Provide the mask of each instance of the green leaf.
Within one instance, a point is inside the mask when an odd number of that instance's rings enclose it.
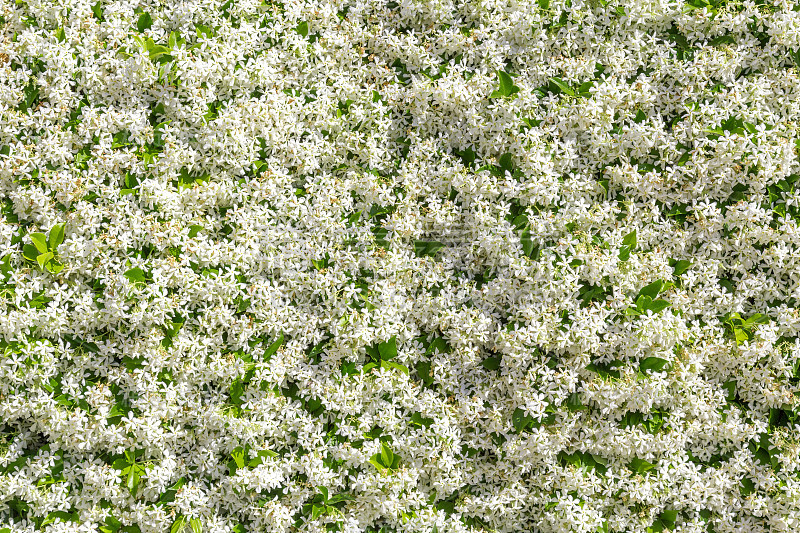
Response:
[[[555,87],[554,91],[551,87],[551,92],[557,93],[562,93],[571,96],[575,97],[575,93],[564,81],[556,77],[552,77],[548,80],[550,84]]]
[[[756,313],[747,319],[746,319],[744,323],[749,326],[757,324],[765,324],[770,322],[770,317],[767,315],[759,313]]]
[[[800,69],[800,48],[797,49],[797,50],[789,52],[790,57],[795,64],[798,69]]]
[[[488,357],[482,361],[482,365],[485,369],[490,370],[497,370],[501,363],[501,358],[493,357]]]
[[[323,514],[324,510],[324,506],[314,505],[312,507],[312,511],[311,518],[312,520],[316,520],[319,516]]]
[[[640,289],[638,296],[648,296],[654,300],[657,296],[664,288],[664,282],[661,280],[657,280]]]
[[[638,458],[634,458],[629,465],[631,470],[641,474],[653,469],[657,466],[644,460]]]
[[[518,433],[522,432],[525,428],[533,422],[533,417],[526,414],[522,408],[517,408],[512,415],[512,423],[514,428]]]
[[[672,304],[668,301],[663,299],[656,299],[651,302],[647,305],[646,310],[649,310],[656,314],[660,312],[670,306]]]
[[[178,515],[172,525],[170,529],[170,533],[180,533],[183,529],[187,518],[183,515]]]
[[[538,4],[542,10],[546,10],[549,9],[550,1],[551,0],[538,0]]]
[[[391,449],[383,442],[381,442],[381,451],[380,453],[381,463],[388,468],[392,466],[394,459],[394,455]]]
[[[753,481],[746,477],[743,477],[740,483],[740,492],[744,498],[745,497],[755,492],[755,485]]]
[[[244,468],[246,456],[246,451],[240,446],[236,448],[231,452],[231,456],[237,468]]]
[[[431,363],[426,361],[419,361],[415,367],[418,375],[425,385],[429,387],[433,385],[434,380],[430,373]]]
[[[190,526],[193,533],[202,533],[202,523],[200,519],[198,518],[192,518],[190,521]]]
[[[131,465],[128,469],[128,475],[126,484],[131,494],[135,496],[137,491],[140,479],[140,466],[136,465]]]
[[[150,61],[154,61],[163,56],[168,54],[172,51],[165,46],[152,44],[148,47],[148,53]],[[148,42],[152,43],[152,39]]]
[[[151,27],[153,22],[150,14],[146,12],[140,14],[138,18],[137,24],[137,28],[140,33],[143,32]]]
[[[631,249],[635,249],[637,246],[637,234],[636,229],[623,237],[622,244],[623,246],[627,246]]]
[[[532,239],[531,240],[530,228],[526,227],[523,231],[521,235],[521,241],[523,253],[526,257],[532,258],[536,247],[536,245]]]
[[[133,283],[146,283],[146,277],[144,272],[140,267],[136,267],[126,271],[123,275],[129,280]]]
[[[48,252],[37,256],[37,261],[41,268],[45,268],[44,267],[47,263],[53,259],[54,255],[52,252]]]
[[[393,361],[381,361],[381,368],[388,369],[395,369],[409,376],[409,368],[404,365],[397,363]]]
[[[64,238],[64,233],[65,223],[60,223],[62,224],[57,224],[52,227],[49,233],[49,249],[55,252],[56,248],[63,242]]]
[[[589,408],[581,402],[580,395],[579,393],[572,393],[568,398],[566,403],[566,407],[571,411],[577,411],[586,410]]]
[[[91,7],[92,12],[97,19],[101,21],[103,20],[102,0],[100,1],[99,1]]]
[[[197,236],[204,228],[202,225],[191,225],[189,228],[188,236],[189,238],[193,238]]]
[[[381,359],[385,361],[390,360],[397,356],[396,336],[392,336],[388,341],[382,342],[378,345],[378,349]]]
[[[503,71],[497,71],[497,75],[499,84],[499,90],[501,95],[506,97],[511,95],[514,88],[513,80],[507,72]]]
[[[34,245],[30,244],[26,244],[23,248],[23,258],[29,261],[35,261],[39,254],[38,250]]]
[[[375,454],[369,459],[369,463],[373,464],[378,470],[382,472],[383,471],[387,469],[387,467],[383,465],[381,460],[380,459],[380,454]]]
[[[180,43],[183,42],[178,31],[172,31],[169,36],[168,41],[168,45],[171,50],[177,48]]]
[[[655,372],[660,372],[671,363],[667,360],[656,357],[649,357],[640,361],[640,371],[645,372],[651,370]]]
[[[31,241],[41,255],[48,251],[47,243],[47,239],[44,233],[35,232],[30,234]]]
[[[686,260],[679,260],[674,263],[673,268],[673,273],[675,276],[679,276],[686,272],[691,266],[693,264],[692,261]]]
[[[307,37],[309,33],[309,26],[307,21],[301,21],[295,29],[295,31],[303,37]]]
[[[278,337],[265,351],[264,355],[264,359],[267,360],[273,355],[274,355],[283,343],[284,341],[284,336],[281,332]]]
[[[248,464],[248,468],[254,468],[265,462],[264,459],[273,457],[277,457],[279,454],[273,451],[267,449],[263,449],[258,452],[256,457],[250,460]]]

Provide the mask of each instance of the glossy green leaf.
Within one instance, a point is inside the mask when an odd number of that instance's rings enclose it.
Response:
[[[39,254],[39,252],[35,246],[31,244],[27,244],[23,246],[23,258],[29,261],[35,261]]]
[[[384,466],[389,467],[393,464],[394,459],[394,455],[392,451],[386,444],[382,442],[381,445],[381,450],[380,454],[381,462]]]
[[[38,232],[30,234],[31,241],[40,254],[44,254],[48,251],[47,238],[45,234]]]
[[[185,525],[186,521],[186,517],[183,515],[178,515],[172,525],[170,529],[170,533],[181,533]]]
[[[38,255],[37,257],[37,261],[40,267],[43,268],[47,263],[53,259],[54,255],[52,252],[46,252],[46,253]]]
[[[65,223],[60,223],[62,224],[57,224],[52,227],[49,233],[48,242],[48,246],[51,251],[55,252],[56,249],[64,240]]]
[[[151,15],[146,12],[140,14],[137,21],[137,28],[140,33],[152,27],[153,21]]]
[[[144,272],[140,267],[136,267],[128,270],[123,274],[125,277],[133,283],[146,283],[146,277]]]
[[[562,93],[574,97],[575,93],[571,87],[558,77],[552,77],[548,80],[551,85],[551,92],[557,93]]]
[[[392,336],[388,341],[382,342],[378,345],[378,349],[380,356],[381,360],[388,360],[392,359],[397,356],[396,336]]]
[[[649,370],[656,372],[660,372],[670,365],[670,361],[657,357],[649,357],[640,361],[640,369],[643,373]]]
[[[634,458],[629,465],[630,469],[635,472],[641,474],[655,468],[655,465],[644,460],[638,458]]]
[[[657,296],[664,288],[664,282],[661,280],[657,280],[642,288],[639,292],[639,296],[647,296],[654,300]]]
[[[675,276],[679,276],[686,272],[691,266],[693,264],[692,261],[686,260],[680,260],[676,261],[672,268],[673,268],[673,273]]]

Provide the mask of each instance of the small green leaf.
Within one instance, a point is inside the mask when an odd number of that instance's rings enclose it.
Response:
[[[521,235],[521,241],[523,253],[526,257],[532,258],[533,255],[536,248],[536,245],[532,239],[531,240],[530,228],[526,227],[523,231]]]
[[[394,459],[394,455],[391,449],[383,442],[381,442],[381,454],[380,452],[381,463],[389,469],[393,463]]]
[[[548,80],[550,84],[556,88],[550,90],[556,94],[561,93],[565,94],[569,96],[575,96],[575,92],[564,82],[560,78],[552,77]]]
[[[504,96],[510,96],[512,90],[514,86],[513,80],[509,74],[504,71],[497,71],[499,86],[500,93]]]
[[[755,313],[747,319],[745,321],[745,325],[765,324],[770,322],[770,317],[767,315],[759,313]]]
[[[295,29],[295,31],[303,37],[307,37],[309,33],[309,26],[307,21],[301,21]]]
[[[417,257],[431,256],[435,256],[440,249],[444,247],[443,243],[436,241],[432,241],[414,240],[414,251]]]
[[[369,463],[370,463],[374,466],[380,471],[384,471],[388,467],[385,467],[380,459],[380,454],[375,454],[369,459]]]
[[[55,252],[56,248],[63,242],[64,238],[64,233],[65,223],[60,223],[62,224],[57,224],[52,227],[49,233],[49,249]]]
[[[746,477],[743,477],[740,483],[740,492],[744,498],[745,497],[755,492],[755,485],[753,481]]]
[[[40,267],[44,268],[47,263],[53,259],[54,255],[52,252],[48,252],[37,256],[37,261]]]
[[[381,360],[387,361],[397,356],[396,336],[392,336],[388,341],[382,342],[378,345],[378,349],[380,356]]]
[[[645,309],[651,311],[656,314],[662,311],[671,305],[669,301],[662,299],[656,299],[649,303]]]
[[[635,249],[637,246],[637,234],[636,229],[623,237],[622,244],[623,246],[627,246],[631,249]]]
[[[136,267],[126,271],[123,275],[129,280],[133,283],[146,283],[146,277],[144,272],[140,267]]]
[[[131,494],[135,496],[137,491],[140,479],[140,467],[137,465],[133,465],[128,468],[127,487]]]
[[[684,260],[679,260],[674,263],[673,268],[673,273],[675,276],[679,276],[686,272],[691,266],[693,264],[692,261]]]
[[[431,363],[426,361],[419,361],[415,367],[418,375],[425,385],[432,386],[434,381],[430,373],[431,367]]]
[[[98,20],[103,21],[103,16],[102,1],[103,0],[99,1],[91,7],[91,9],[94,15]]]
[[[512,415],[512,423],[514,428],[518,433],[522,432],[525,428],[533,422],[533,418],[525,413],[525,411],[521,408],[517,408]]]
[[[193,238],[197,236],[204,228],[202,225],[191,225],[189,228],[188,238]]]
[[[634,458],[629,465],[631,470],[638,473],[644,473],[654,468],[657,466],[644,460],[638,458]]]
[[[150,61],[154,61],[163,56],[168,54],[172,51],[165,46],[152,44],[151,46],[148,47],[148,53]],[[148,42],[152,43],[152,39]]]
[[[639,296],[649,296],[653,301],[657,296],[664,288],[664,282],[661,280],[657,280],[642,288],[639,292]]]
[[[170,49],[174,49],[178,47],[178,45],[183,41],[180,37],[180,33],[177,31],[171,31],[168,40],[168,46]]]
[[[645,372],[651,370],[655,372],[660,372],[671,363],[667,360],[656,357],[649,357],[640,361],[640,371]]]
[[[240,446],[231,451],[231,456],[237,468],[244,468],[246,456],[246,451]]]
[[[397,363],[393,361],[381,361],[381,368],[388,369],[395,369],[407,375],[409,374],[409,368],[404,365]]]
[[[47,238],[45,234],[37,232],[30,234],[31,241],[41,255],[48,251],[47,242]]]
[[[485,369],[490,370],[497,370],[501,363],[501,359],[494,357],[490,357],[483,360],[481,364]]]
[[[187,518],[183,515],[178,515],[172,525],[170,529],[170,533],[181,533],[184,527]]]
[[[284,339],[283,333],[280,333],[278,337],[265,351],[264,355],[264,359],[267,360],[273,355],[274,355],[283,343]]]
[[[29,261],[35,261],[39,254],[39,252],[35,246],[31,244],[26,244],[23,248],[23,258]]]
[[[190,526],[193,533],[202,533],[202,523],[200,519],[198,518],[192,518],[190,521]]]
[[[153,22],[150,14],[146,12],[140,14],[138,18],[137,24],[137,28],[140,33],[143,32],[151,27]]]

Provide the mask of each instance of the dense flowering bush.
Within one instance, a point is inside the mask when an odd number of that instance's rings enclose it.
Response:
[[[279,3],[266,0],[6,0],[0,4],[0,292],[0,531],[203,532],[768,532],[800,531],[800,194],[798,123],[800,116],[800,6],[788,0],[304,0]]]

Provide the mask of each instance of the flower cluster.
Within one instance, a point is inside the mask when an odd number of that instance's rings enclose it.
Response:
[[[792,532],[800,529],[800,6],[788,0],[301,0],[281,3],[269,0],[14,0],[0,8],[0,533],[90,531],[106,533],[253,532]]]

